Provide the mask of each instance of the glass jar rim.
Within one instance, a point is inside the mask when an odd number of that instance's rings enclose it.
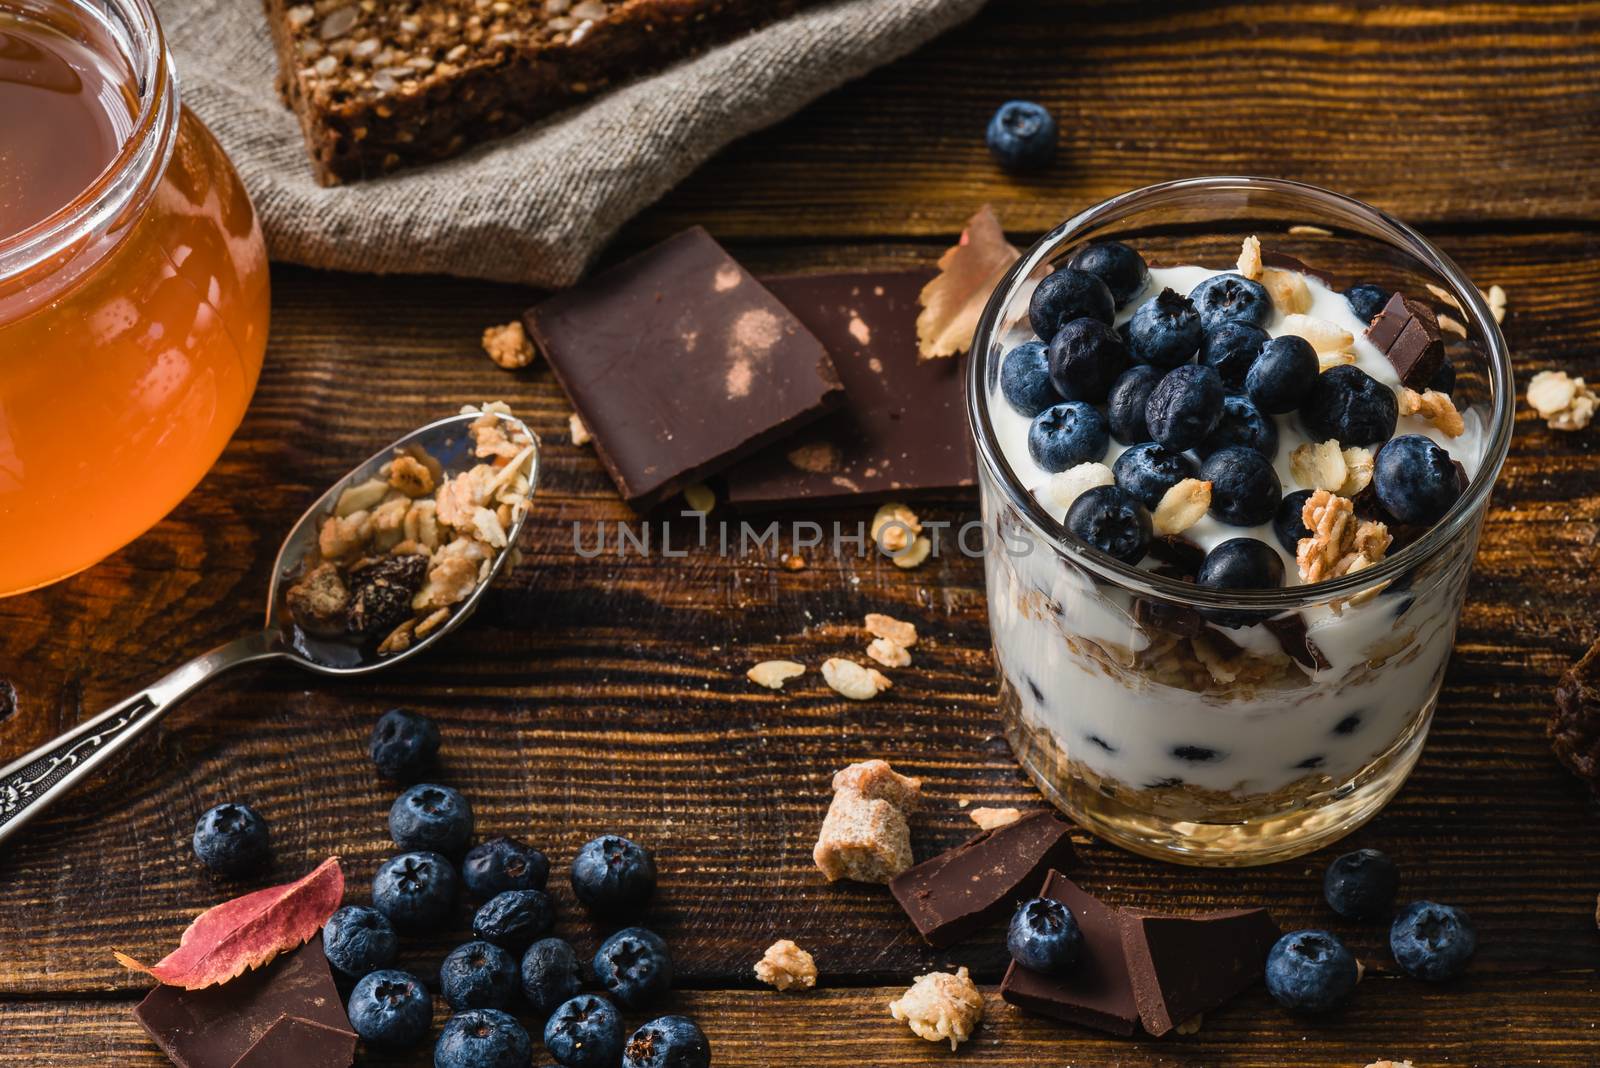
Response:
[[[1477,521],[1508,454],[1514,420],[1515,392],[1509,351],[1483,295],[1454,261],[1407,224],[1361,201],[1308,183],[1276,178],[1225,175],[1189,178],[1154,184],[1111,197],[1072,216],[1037,240],[1000,279],[979,318],[967,367],[967,411],[980,462],[1009,503],[1048,546],[1100,578],[1137,593],[1196,608],[1248,608],[1277,613],[1313,607],[1388,583],[1442,552]],[[1485,346],[1492,389],[1488,439],[1476,474],[1449,512],[1418,540],[1371,567],[1323,582],[1256,591],[1211,590],[1123,563],[1073,537],[1027,490],[1004,456],[988,412],[988,367],[996,355],[1003,315],[1027,280],[1057,251],[1093,226],[1113,224],[1131,212],[1176,195],[1268,191],[1361,223],[1369,231],[1414,256],[1442,279],[1458,302],[1469,330],[1475,329]]]
[[[153,191],[155,178],[163,172],[177,141],[178,89],[163,30],[149,0],[100,0],[96,5],[79,0],[51,0],[98,27],[106,41],[118,46],[132,76],[138,104],[126,139],[101,173],[71,200],[37,222],[0,241],[0,282],[22,275],[69,252],[85,235],[114,225]]]

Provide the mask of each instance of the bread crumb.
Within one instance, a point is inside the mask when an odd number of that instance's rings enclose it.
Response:
[[[492,361],[499,367],[510,370],[525,368],[535,359],[535,351],[520,320],[501,325],[488,327],[483,332],[481,342],[484,350]]]
[[[794,988],[810,989],[815,986],[818,974],[813,956],[790,939],[782,939],[771,945],[754,967],[755,974],[760,981],[774,987],[781,992]]]
[[[1004,808],[980,807],[968,811],[969,818],[981,829],[986,831],[1014,823],[1021,819],[1023,815],[1022,811],[1014,807]]]
[[[921,781],[895,772],[886,761],[875,759],[853,764],[836,773],[832,781],[834,794],[813,851],[813,860],[830,882],[842,879],[885,884],[913,865],[908,815],[920,805]]]
[[[973,982],[966,967],[962,967],[955,973],[935,972],[919,976],[902,997],[890,1003],[889,1010],[894,1019],[907,1023],[913,1033],[926,1040],[934,1042],[948,1040],[952,1051],[969,1038],[983,1017],[984,1005],[982,996]]]
[[[569,435],[573,446],[582,446],[592,442],[592,436],[586,425],[576,412],[569,415]]]

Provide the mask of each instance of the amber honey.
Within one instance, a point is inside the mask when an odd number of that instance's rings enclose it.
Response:
[[[63,0],[0,0],[0,596],[61,579],[96,562],[150,528],[200,481],[237,427],[256,384],[266,338],[269,288],[265,252],[252,205],[220,147],[200,122],[180,106],[160,35],[143,0],[126,0],[135,52],[92,13]]]

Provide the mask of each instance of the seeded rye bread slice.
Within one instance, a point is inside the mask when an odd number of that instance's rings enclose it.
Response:
[[[278,56],[278,91],[299,116],[319,182],[327,186],[387,173],[404,166],[447,158],[486,140],[503,136],[582,98],[824,0],[313,0],[263,0]]]

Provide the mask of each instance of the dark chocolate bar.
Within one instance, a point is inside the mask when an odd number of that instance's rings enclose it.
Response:
[[[816,419],[844,399],[840,380],[822,343],[700,227],[693,228],[525,312],[524,321],[594,438],[597,452],[625,500],[645,508]]]
[[[231,1068],[348,1068],[354,1062],[357,1040],[355,1034],[299,1017],[282,1016],[263,1035]]]
[[[1057,871],[1051,871],[1039,895],[1064,903],[1072,912],[1084,937],[1084,952],[1077,965],[1066,975],[1048,975],[1030,970],[1012,962],[1003,979],[1000,992],[1004,1001],[1030,1012],[1124,1036],[1133,1035],[1139,1021],[1139,1013],[1125,959],[1118,911],[1094,898]]]
[[[1049,870],[1072,867],[1076,859],[1069,837],[1071,825],[1051,810],[1040,810],[1008,825],[984,832],[965,843],[904,872],[890,883],[891,892],[925,939],[934,946],[945,947],[960,941],[1030,896]]]
[[[1268,952],[1283,932],[1266,911],[1258,908],[1189,916],[1161,915],[1138,910],[1125,910],[1121,917],[1123,951],[1141,1021],[1146,1031],[1158,1038],[1198,1014],[1218,1008],[1263,977]]]
[[[975,461],[965,413],[964,360],[919,358],[916,328],[920,292],[933,272],[918,270],[786,276],[763,279],[769,288],[828,349],[847,394],[841,409],[735,466],[726,474],[729,501],[747,507],[836,502],[850,499],[960,494],[975,484]]]
[[[1406,387],[1420,391],[1425,389],[1444,361],[1445,351],[1436,317],[1431,309],[1423,303],[1407,299],[1397,291],[1368,327],[1365,335],[1387,358]]]

